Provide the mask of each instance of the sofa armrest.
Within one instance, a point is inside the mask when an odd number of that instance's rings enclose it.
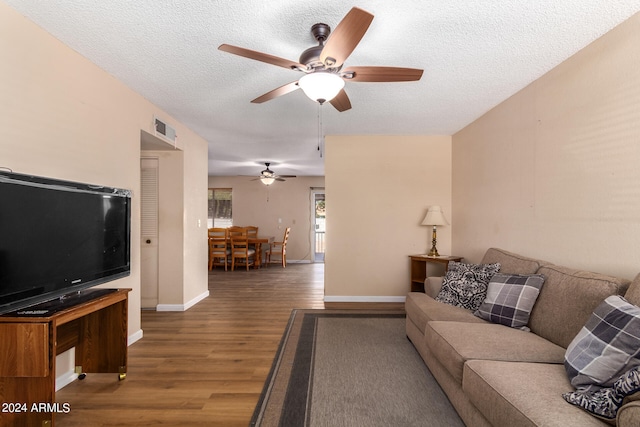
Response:
[[[424,284],[425,294],[435,299],[439,293],[442,286],[443,281],[443,277],[426,277]]]
[[[634,427],[640,425],[640,401],[635,400],[625,404],[619,409],[617,414],[616,423],[617,427]]]

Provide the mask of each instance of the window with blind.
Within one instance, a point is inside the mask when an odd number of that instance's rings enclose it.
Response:
[[[208,193],[208,228],[217,227],[227,228],[233,225],[232,214],[232,188],[209,188]]]

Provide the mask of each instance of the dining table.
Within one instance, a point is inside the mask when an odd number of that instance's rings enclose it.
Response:
[[[254,259],[254,268],[260,268],[263,264],[262,260],[263,256],[263,245],[268,245],[275,240],[274,236],[265,236],[247,235],[247,241],[249,245],[253,245],[255,248],[256,255]],[[231,239],[229,233],[224,233],[225,238],[228,248],[231,244]],[[209,233],[209,240],[216,240],[215,236]]]
[[[255,268],[260,268],[262,265],[262,244],[269,244],[273,242],[275,238],[272,236],[263,237],[259,236],[255,236],[253,237],[248,237],[248,243],[255,245],[256,256],[254,260],[254,264]]]

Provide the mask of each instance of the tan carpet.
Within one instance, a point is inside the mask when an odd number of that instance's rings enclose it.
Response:
[[[403,312],[360,310],[294,310],[250,425],[261,426],[307,426],[314,427],[337,426],[463,426],[462,422],[405,334],[405,317]]]

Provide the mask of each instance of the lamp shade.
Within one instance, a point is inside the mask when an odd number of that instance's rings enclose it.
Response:
[[[449,225],[445,218],[443,214],[440,206],[431,206],[428,210],[426,215],[421,224],[422,225],[436,226]]]
[[[336,74],[323,71],[318,71],[305,75],[297,81],[299,86],[309,98],[321,104],[331,100],[342,90],[345,84],[344,80]]]

